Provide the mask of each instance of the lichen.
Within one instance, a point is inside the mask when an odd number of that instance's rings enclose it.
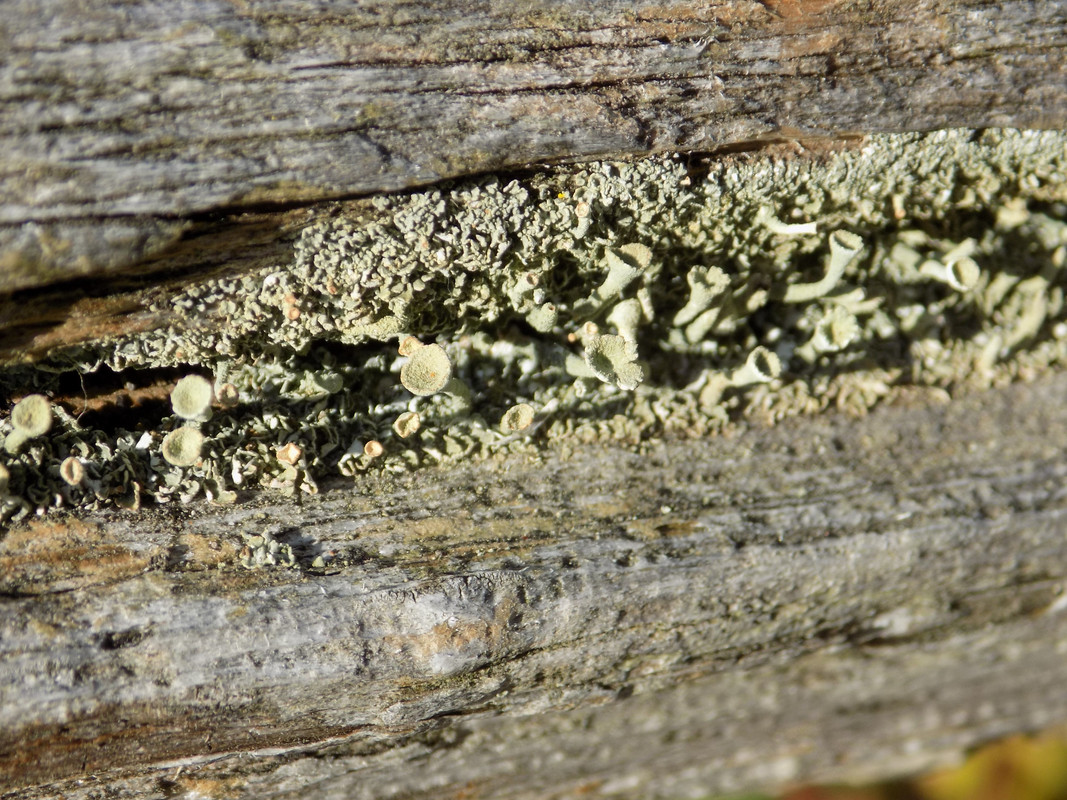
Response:
[[[42,436],[51,429],[53,420],[52,408],[48,398],[40,394],[29,394],[17,402],[11,412],[10,420],[13,430],[8,433],[4,440],[4,448],[7,453],[15,455],[28,440]]]
[[[433,395],[445,389],[452,377],[452,364],[445,350],[439,344],[429,344],[412,349],[408,362],[401,367],[400,380],[403,386],[413,394],[419,396]]]
[[[535,410],[527,403],[519,403],[507,409],[502,416],[500,422],[500,429],[505,433],[513,433],[527,429],[533,422],[535,414]]]
[[[421,418],[417,412],[407,411],[399,415],[393,423],[392,427],[395,433],[402,439],[406,439],[418,432],[421,425]]]
[[[213,397],[213,389],[211,383],[203,377],[198,375],[188,375],[179,380],[171,394],[171,400],[174,413],[185,419],[196,420],[203,418],[208,414]]]
[[[768,422],[833,408],[860,415],[904,386],[925,385],[952,392],[998,384],[1067,363],[1064,266],[1067,259],[1067,134],[989,130],[872,136],[862,146],[810,159],[744,155],[712,159],[666,157],[565,167],[521,177],[492,176],[418,192],[341,204],[294,235],[291,261],[241,275],[204,279],[147,309],[167,326],[54,353],[49,362],[0,374],[0,388],[10,400],[47,394],[54,417],[52,429],[29,438],[15,414],[0,419],[0,434],[16,445],[0,457],[9,477],[0,505],[0,520],[58,508],[182,501],[232,502],[251,487],[314,494],[324,478],[370,471],[400,471],[496,452],[612,439],[632,443],[657,435],[706,435],[753,418]],[[122,382],[149,370],[174,368],[198,374],[196,402],[151,409],[105,421],[77,415],[62,382],[73,373],[85,385],[114,372]],[[199,454],[172,462],[174,445],[184,427],[202,438]]]
[[[295,568],[299,567],[299,561],[294,549],[290,543],[281,541],[273,531],[265,530],[260,533],[242,533],[243,546],[238,554],[239,564],[248,569],[256,569],[272,567]]]
[[[633,390],[645,379],[646,373],[644,367],[638,361],[637,347],[634,341],[623,336],[607,334],[590,336],[586,343],[585,350],[585,360],[593,376],[610,385],[614,385],[623,390]]]
[[[164,437],[161,447],[161,453],[163,457],[169,464],[179,467],[189,467],[194,465],[200,457],[204,443],[204,436],[195,428],[183,426],[171,432]]]

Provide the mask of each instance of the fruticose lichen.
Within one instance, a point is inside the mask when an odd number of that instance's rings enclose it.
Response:
[[[10,454],[15,456],[28,440],[44,435],[51,429],[53,417],[51,405],[48,399],[40,394],[30,394],[19,400],[11,411],[10,422],[12,429],[4,438],[4,450]]]
[[[8,480],[0,492],[0,520],[54,508],[208,500],[234,503],[250,487],[314,494],[323,478],[369,471],[401,471],[506,450],[558,447],[608,438],[636,443],[657,435],[707,435],[752,418],[769,422],[833,407],[859,415],[904,386],[925,385],[952,392],[1007,382],[1067,362],[1064,292],[1067,282],[1067,134],[990,130],[876,136],[820,155],[741,154],[720,158],[666,157],[565,167],[526,176],[488,177],[411,193],[346,203],[315,218],[292,239],[292,260],[242,275],[204,279],[150,305],[153,329],[54,353],[45,364],[9,368],[0,378],[8,403],[44,394],[53,416],[52,430],[29,437],[17,413],[0,420],[0,434],[15,445],[0,455]],[[148,404],[135,414],[80,413],[77,394],[105,378],[125,384],[171,382],[174,405]]]
[[[198,375],[188,375],[178,381],[171,395],[172,408],[178,416],[188,420],[196,420],[204,418],[209,415],[211,403],[214,395],[211,383],[203,377]]]

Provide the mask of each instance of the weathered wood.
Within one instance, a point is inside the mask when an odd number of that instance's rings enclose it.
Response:
[[[547,453],[542,461],[498,460],[392,480],[369,479],[296,504],[264,497],[234,510],[206,506],[39,521],[0,540],[0,793],[22,798],[115,796],[408,797],[682,796],[817,779],[885,777],[943,762],[987,738],[1067,720],[1063,461],[1065,376],[935,404],[936,392],[862,419],[806,419],[729,439],[644,444],[642,453],[603,446]],[[958,126],[1064,127],[1067,117],[1067,1],[714,2],[666,7],[628,2],[357,4],[70,3],[10,2],[0,38],[0,293],[79,277],[152,272],[148,293],[203,275],[288,263],[291,233],[337,200],[531,164],[668,151],[709,152],[771,140]],[[119,282],[35,297],[17,334],[40,351],[158,323]],[[248,571],[237,565],[244,535],[265,531],[296,548],[301,568]],[[32,297],[28,291],[0,309],[1,318]]]
[[[207,214],[294,205],[421,185],[452,176],[552,161],[667,151],[707,151],[754,139],[948,127],[1062,127],[1067,119],[1067,0],[990,2],[986,0],[877,0],[863,4],[801,0],[660,4],[631,2],[443,3],[333,3],[93,2],[19,0],[6,5],[0,74],[0,292],[130,267],[197,231]]]
[[[201,224],[194,237],[140,265],[152,278],[111,277],[0,296],[0,364],[52,359],[109,360],[117,338],[134,335],[139,341],[122,356],[128,366],[160,366],[138,355],[179,346],[190,362],[201,363],[234,349],[218,342],[256,340],[250,349],[260,353],[284,329],[287,348],[302,348],[314,337],[352,341],[363,322],[353,318],[349,300],[358,296],[361,310],[371,304],[379,280],[367,274],[388,259],[392,272],[415,277],[424,307],[449,307],[449,286],[470,280],[478,283],[565,252],[596,266],[603,243],[630,240],[647,242],[663,260],[687,268],[698,250],[705,261],[723,263],[732,258],[708,242],[739,241],[765,231],[767,208],[789,214],[799,197],[817,196],[801,214],[823,232],[844,225],[873,244],[902,227],[944,225],[947,233],[972,224],[975,234],[1000,207],[1026,205],[1038,210],[1067,200],[1067,137],[1060,132],[991,129],[872,135],[798,145],[769,145],[756,151],[681,159],[661,158],[564,166],[505,178],[502,184],[523,190],[499,202],[500,176],[484,176],[389,198],[379,196],[285,211],[236,214]],[[298,342],[297,329],[316,315],[284,320],[253,300],[257,289],[283,272],[292,290],[328,316],[333,331],[310,333]],[[402,323],[411,333],[448,334],[481,326],[475,318],[435,319],[433,328],[411,313]],[[340,225],[359,248],[349,257],[334,260],[328,251]],[[581,237],[571,201],[560,215],[560,198],[581,198],[593,212]],[[486,303],[476,308],[481,320],[513,313],[510,301]],[[463,214],[484,192],[496,199],[478,216]],[[760,240],[744,257],[761,259],[778,244]],[[331,274],[307,275],[310,265],[333,265]],[[242,282],[243,290],[219,288],[223,279]],[[595,191],[605,175],[612,175],[613,189]],[[690,237],[695,225],[707,232],[707,239]],[[577,278],[570,274],[554,280],[573,286]],[[776,269],[786,271],[794,265],[780,259]],[[554,219],[550,232],[538,220]],[[1012,258],[1000,268],[1014,269]]]
[[[601,447],[551,453],[538,463],[502,461],[331,490],[298,506],[264,500],[249,508],[190,507],[177,512],[40,522],[0,542],[0,787],[24,798],[145,797],[192,791],[231,797],[541,797],[580,792],[585,796],[676,797],[805,779],[873,777],[942,763],[970,745],[1007,732],[1038,728],[1067,719],[1065,478],[1067,376],[962,397],[942,406],[919,394],[914,405],[882,408],[865,419],[807,418],[727,439],[649,443],[642,454]],[[298,547],[303,569],[246,571],[232,564],[243,533],[266,531]],[[336,553],[326,570],[309,566],[315,553]]]

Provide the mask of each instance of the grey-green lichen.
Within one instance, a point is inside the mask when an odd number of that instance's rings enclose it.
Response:
[[[16,455],[28,440],[44,435],[51,429],[53,417],[51,404],[47,398],[40,394],[31,394],[24,397],[15,404],[11,412],[10,421],[12,429],[4,438],[4,449],[8,454]]]
[[[90,384],[96,374],[176,367],[197,372],[175,388],[173,407],[142,414],[131,424],[92,425],[56,402],[53,429],[40,436],[15,435],[16,449],[0,456],[9,476],[0,517],[11,518],[56,507],[206,499],[233,503],[247,487],[314,493],[323,478],[372,470],[405,470],[506,449],[566,446],[609,437],[633,442],[664,433],[703,435],[749,417],[770,421],[832,407],[861,414],[902,385],[928,385],[951,391],[1021,378],[1067,361],[1067,323],[1063,300],[1067,254],[1067,134],[989,130],[874,136],[857,147],[810,158],[747,156],[700,160],[668,157],[562,168],[521,178],[492,177],[347,205],[307,226],[293,240],[292,260],[255,273],[198,282],[150,309],[171,325],[59,354],[36,370],[12,369],[0,379],[5,395],[57,394],[64,369]],[[10,437],[17,429],[17,417],[0,419],[0,434]]]
[[[196,420],[206,417],[210,410],[210,406],[213,398],[213,389],[211,383],[201,375],[187,375],[178,381],[171,394],[171,401],[174,412],[180,417],[191,420]]]
[[[260,533],[242,533],[243,546],[238,556],[240,564],[249,569],[268,567],[294,568],[298,566],[298,559],[291,544],[281,541],[273,531],[265,530]],[[324,566],[323,562],[315,566]]]
[[[413,394],[419,396],[433,395],[445,389],[452,377],[452,363],[444,348],[437,344],[420,345],[412,349],[407,362],[401,367],[400,376],[401,384]],[[407,341],[412,341],[410,336]]]
[[[203,448],[204,436],[199,430],[188,426],[183,426],[172,431],[164,437],[160,448],[163,458],[173,466],[184,467],[189,467],[194,465],[200,457]]]

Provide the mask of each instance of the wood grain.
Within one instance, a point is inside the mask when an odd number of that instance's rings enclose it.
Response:
[[[1067,720],[1067,571],[1064,376],[1047,375],[1032,384],[878,410],[867,419],[808,418],[729,439],[645,443],[640,450],[576,445],[534,461],[498,460],[412,477],[338,485],[300,504],[261,495],[234,509],[204,506],[37,521],[0,539],[0,792],[6,798],[262,797],[383,798],[675,797],[783,786],[794,781],[881,778],[948,762],[975,743]],[[288,236],[332,201],[428,185],[446,178],[551,163],[672,151],[703,153],[870,132],[983,126],[1064,127],[1067,122],[1067,1],[926,0],[699,2],[370,3],[10,0],[0,33],[0,293],[16,293],[7,310],[47,285],[34,308],[40,350],[102,334],[101,319],[133,331],[143,296],[124,293],[123,276],[140,292],[180,285],[187,273],[247,269],[280,259]],[[237,565],[244,535],[267,530],[297,549],[301,568],[248,571]]]
[[[146,796],[209,784],[228,797],[416,797],[677,796],[782,785],[793,780],[884,776],[951,760],[967,747],[1007,732],[1041,728],[1067,719],[1064,595],[1067,578],[1064,376],[937,403],[885,408],[864,419],[804,419],[726,439],[651,443],[640,453],[609,447],[550,453],[539,464],[506,459],[408,479],[370,481],[333,489],[298,506],[263,498],[240,508],[189,507],[173,514],[97,515],[78,522],[39,523],[0,542],[4,580],[0,622],[0,787],[20,797]],[[241,534],[265,530],[296,546],[304,568],[248,571],[233,565]],[[309,566],[314,553],[333,553],[325,570]]]

